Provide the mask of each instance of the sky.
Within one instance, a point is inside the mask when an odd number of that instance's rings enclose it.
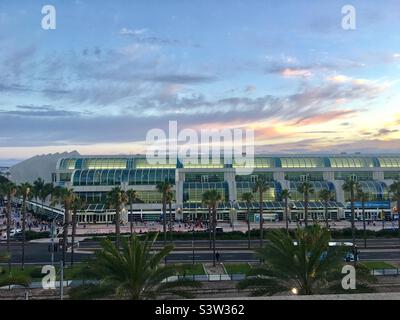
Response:
[[[0,165],[8,165],[38,154],[78,150],[82,154],[132,154],[144,152],[147,131],[154,128],[166,129],[169,121],[178,121],[178,129],[227,128],[255,129],[256,151],[264,153],[336,153],[340,152],[385,153],[397,152],[400,145],[400,1],[363,1],[249,0],[244,1],[226,0],[139,0],[129,1],[69,0],[28,1],[2,0],[0,4]],[[42,7],[47,3],[56,8],[56,30],[42,29]],[[356,9],[356,30],[342,29],[342,7],[349,4]]]

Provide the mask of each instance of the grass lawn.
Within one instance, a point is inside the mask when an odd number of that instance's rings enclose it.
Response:
[[[41,272],[42,266],[36,265],[25,265],[24,270],[23,270],[18,266],[14,265],[11,269],[11,272],[18,274],[24,274],[28,276],[33,280],[31,281],[37,281],[41,280],[44,275],[41,274]],[[8,272],[8,267],[4,265],[3,270],[7,272]]]
[[[383,261],[363,261],[362,264],[364,264],[367,268],[372,269],[388,269],[395,268],[397,267],[393,265]]]
[[[243,274],[250,270],[251,268],[252,267],[248,264],[246,263],[244,264],[224,264],[226,270],[228,274]]]
[[[203,265],[198,263],[193,265],[191,264],[180,265],[181,268],[181,266],[185,267],[185,271],[183,271],[179,272],[180,275],[184,275],[182,274],[189,275],[204,275],[206,274],[204,270]]]
[[[25,265],[24,270],[23,270],[18,266],[12,266],[12,272],[22,273],[28,276],[32,279],[32,282],[42,281],[42,278],[47,274],[42,274],[41,272],[43,265]],[[82,279],[81,271],[85,264],[76,264],[73,268],[69,267],[64,269],[64,280]],[[59,266],[55,264],[56,272],[56,280],[60,280],[60,273]],[[6,266],[3,270],[8,271]]]

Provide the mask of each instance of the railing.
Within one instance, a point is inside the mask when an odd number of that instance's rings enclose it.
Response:
[[[207,275],[185,275],[173,276],[169,277],[164,280],[166,282],[171,282],[179,280],[203,281],[238,281],[243,280],[247,277],[246,276],[245,274],[227,274],[211,275],[205,274]]]
[[[400,276],[400,268],[385,268],[383,269],[372,269],[371,271],[371,275],[378,276]]]
[[[162,282],[173,282],[179,280],[203,281],[201,282],[209,281],[237,281],[244,280],[247,276],[244,274],[222,274],[218,275],[194,275],[176,276],[172,276],[167,278]],[[63,280],[63,287],[74,287],[85,284],[95,284],[99,282],[96,280],[75,280]],[[35,281],[30,284],[28,288],[42,288],[42,282]],[[12,285],[10,286],[0,287],[0,289],[11,289],[20,287],[16,285]],[[60,287],[60,282],[58,279],[55,283],[55,287],[58,288]]]
[[[172,282],[180,280],[203,281],[201,282],[210,281],[239,281],[243,280],[247,278],[246,274],[240,273],[230,274],[208,275],[186,275],[172,276],[167,278],[162,282]],[[400,276],[400,268],[392,268],[388,269],[371,269],[371,275],[378,276]],[[63,285],[65,287],[74,287],[85,284],[95,284],[99,281],[95,280],[64,280]],[[29,286],[29,288],[42,288],[42,282],[32,282]],[[13,285],[9,286],[1,287],[0,289],[11,289],[18,286]],[[58,279],[55,283],[56,288],[60,288],[60,282]]]
[[[28,200],[27,203],[29,205],[43,210],[46,212],[47,210],[47,215],[54,219],[54,218],[62,220],[64,216],[64,211],[50,206],[46,205],[30,200]]]

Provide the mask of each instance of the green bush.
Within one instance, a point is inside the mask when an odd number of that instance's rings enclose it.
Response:
[[[232,231],[234,232],[229,232],[217,233],[216,238],[219,240],[248,240],[248,232]],[[390,229],[376,231],[370,230],[366,230],[366,234],[367,238],[384,237],[398,237],[398,231]],[[351,227],[339,230],[331,230],[331,235],[333,239],[352,239],[352,232]],[[173,232],[173,240],[192,240],[193,236],[192,232]],[[110,234],[98,235],[97,236],[87,235],[94,240],[100,240],[106,238],[114,242],[116,238],[114,233],[108,233]],[[195,240],[209,240],[209,231],[195,231]],[[253,229],[249,232],[252,240],[259,239],[260,235],[260,229]],[[361,239],[364,237],[364,233],[362,229],[356,229],[356,238]],[[268,228],[270,229],[264,229],[264,239],[270,231],[275,229]],[[289,234],[294,238],[295,229],[289,229]],[[163,233],[159,232],[158,242],[163,240]],[[155,232],[148,232],[149,236],[155,235]],[[131,234],[126,233],[121,236],[127,237]],[[139,237],[145,237],[147,234],[139,234]],[[167,238],[169,241],[170,235],[168,231]],[[283,227],[281,230],[285,230]]]
[[[35,266],[31,268],[27,268],[26,273],[33,279],[40,279],[45,275],[41,273],[42,270],[42,266]]]
[[[48,231],[39,232],[33,231],[25,231],[25,236],[27,241],[37,239],[45,238],[49,238],[50,236],[50,232]]]

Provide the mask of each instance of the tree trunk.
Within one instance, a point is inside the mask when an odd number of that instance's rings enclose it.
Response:
[[[353,246],[354,262],[355,266],[356,264],[356,260],[355,235],[355,209],[354,202],[355,202],[354,195],[354,190],[352,186],[351,189],[351,220],[352,236]]]
[[[130,228],[131,238],[133,235],[133,212],[132,207],[132,203],[130,200]]]
[[[213,266],[217,265],[216,264],[216,230],[217,221],[216,220],[216,207],[214,204],[213,208],[212,213],[213,211],[213,219],[212,217],[213,223],[212,223],[213,225]]]
[[[367,248],[366,231],[366,227],[365,212],[365,201],[362,201],[362,209],[363,223],[363,227],[364,243],[364,248]]]
[[[173,224],[172,217],[172,204],[173,203],[169,202],[169,217],[170,233],[170,241],[172,244],[173,240],[173,229],[172,222]]]
[[[263,194],[261,190],[259,194],[260,213],[260,248],[262,248],[263,244]]]
[[[25,236],[26,228],[26,197],[24,194],[23,198],[22,211],[22,241],[21,264],[21,268],[24,269],[25,257],[25,250],[26,234]]]
[[[325,201],[325,221],[327,230],[329,228],[328,215],[328,203],[329,202]]]
[[[73,266],[74,262],[74,247],[75,243],[76,227],[76,210],[73,211],[72,222],[72,239],[71,258],[71,266]]]
[[[248,237],[248,249],[252,248],[251,247],[251,242],[250,227],[250,209],[248,205],[247,214],[247,221]]]
[[[288,228],[289,230],[288,219],[288,199],[286,196],[285,201],[285,212],[286,228],[286,232],[289,233]]]
[[[212,246],[212,223],[211,210],[211,206],[209,206],[208,209],[208,221],[209,237],[209,247],[211,250]]]
[[[165,246],[167,242],[167,238],[166,223],[166,194],[164,194],[163,197],[163,225],[164,241],[164,246]]]
[[[309,226],[308,225],[308,192],[305,192],[304,195],[304,219],[305,227]]]
[[[120,247],[120,204],[118,204],[115,209],[116,209],[115,216],[115,221],[116,239],[116,246],[118,250]]]
[[[64,210],[65,208],[64,217],[64,224],[63,237],[63,241],[62,260],[65,267],[66,258],[66,254],[68,245],[68,236],[69,218],[69,206],[68,204],[64,204]]]

